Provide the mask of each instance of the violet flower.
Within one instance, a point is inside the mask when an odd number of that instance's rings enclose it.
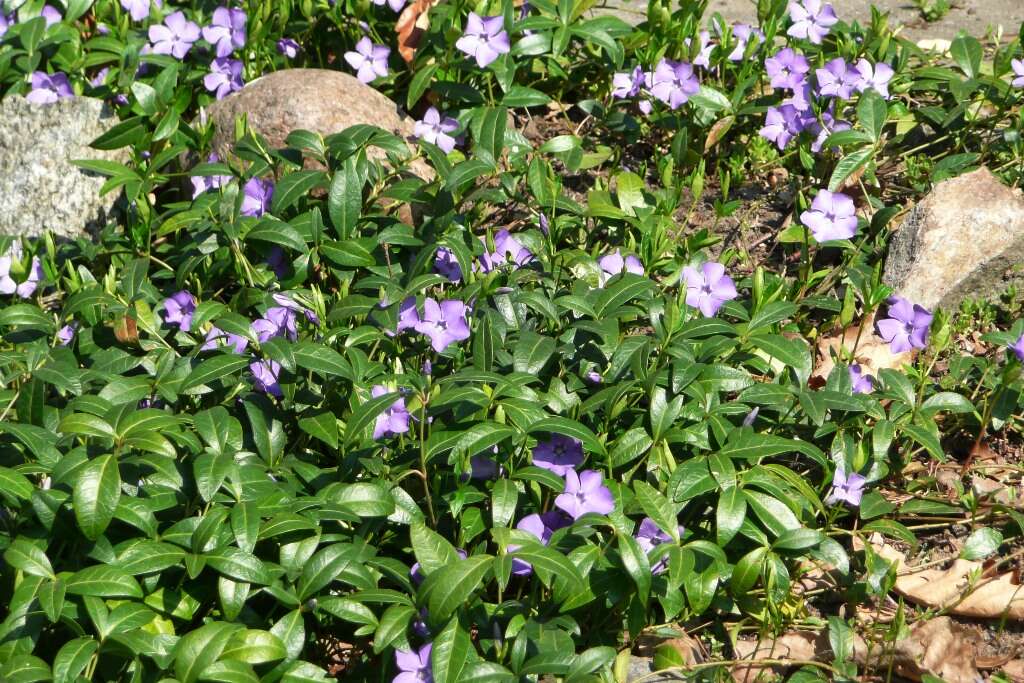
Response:
[[[416,300],[415,296],[410,296],[403,300],[399,307],[399,315],[396,333],[400,333],[408,329],[416,329],[422,322],[421,318],[416,306]]]
[[[511,263],[515,268],[521,267],[534,260],[534,255],[506,229],[502,229],[494,237],[495,248],[493,252],[485,252],[479,259],[478,267],[481,272],[488,273],[503,265]]]
[[[831,490],[824,502],[829,505],[834,505],[841,501],[846,502],[853,506],[859,506],[862,499],[866,478],[858,473],[853,473],[847,476],[843,466],[838,466],[835,472]]]
[[[477,65],[481,68],[485,68],[497,59],[502,54],[510,53],[510,43],[508,34],[504,28],[504,17],[500,15],[482,17],[474,12],[470,12],[467,18],[465,32],[456,42],[456,47],[463,52],[476,60]]]
[[[239,49],[245,46],[247,35],[246,27],[247,17],[243,9],[219,7],[213,13],[211,25],[202,28],[202,37],[215,48],[216,57],[221,58],[229,56],[235,49]]]
[[[395,649],[395,660],[400,673],[392,679],[392,683],[433,683],[431,656],[432,644],[428,643],[415,652],[399,649]]]
[[[532,514],[525,517],[516,524],[516,529],[525,531],[536,537],[542,545],[547,546],[554,532],[568,525],[568,519],[559,511],[553,510],[540,514]],[[532,574],[532,566],[529,562],[513,557],[511,574],[519,576],[525,576]],[[509,544],[507,550],[512,553],[521,548],[519,544]]]
[[[193,188],[193,199],[207,191],[218,188],[227,183],[233,178],[229,175],[214,175],[208,176],[194,175],[190,177]],[[219,156],[215,153],[211,153],[207,159],[207,163],[216,163],[220,161]]]
[[[812,110],[813,96],[811,85],[806,78],[798,89],[793,90],[791,95],[782,101],[782,106],[790,105],[800,112],[804,119],[809,122],[814,120],[814,115]]]
[[[1024,60],[1018,59],[1011,59],[1011,66],[1013,72],[1016,77],[1011,81],[1011,86],[1017,88],[1024,88]]]
[[[200,347],[200,351],[208,351],[215,350],[219,348],[230,347],[235,354],[241,355],[247,347],[248,340],[243,336],[225,332],[216,326],[211,326],[205,338],[204,342]]]
[[[445,153],[453,152],[457,140],[450,134],[459,129],[459,122],[453,118],[440,114],[438,110],[432,106],[426,112],[422,120],[415,122],[414,131],[415,138],[437,145]]]
[[[747,47],[751,38],[755,38],[758,44],[765,42],[765,35],[760,29],[743,23],[738,23],[733,25],[732,32],[733,37],[737,40],[737,45],[727,57],[730,61],[737,62],[741,61],[745,58]]]
[[[461,268],[455,255],[451,250],[445,247],[439,247],[436,253],[434,265],[436,271],[454,283],[460,282],[462,278],[462,273]]]
[[[716,262],[705,262],[700,271],[690,266],[684,267],[683,276],[686,282],[687,292],[685,301],[688,306],[699,309],[705,317],[713,317],[725,302],[736,298],[738,294],[732,279],[726,274],[724,266]]]
[[[283,280],[288,275],[288,261],[284,251],[279,245],[273,245],[266,257],[265,262],[267,266],[272,271],[279,280]]]
[[[1024,333],[1014,343],[1008,345],[1008,349],[1013,352],[1019,361],[1024,362]]]
[[[481,454],[470,457],[470,470],[468,474],[461,475],[463,480],[473,479],[484,480],[495,479],[504,469],[497,464],[494,459],[485,455]]]
[[[239,60],[224,57],[214,59],[210,66],[211,72],[204,77],[203,82],[204,86],[207,90],[215,93],[216,100],[220,100],[232,93],[241,90],[244,84],[242,78],[243,63]]]
[[[443,352],[450,344],[468,339],[470,335],[467,318],[468,307],[460,300],[446,300],[439,302],[427,297],[424,302],[423,316],[415,326],[416,331],[430,338],[433,349],[439,353]]]
[[[264,343],[275,337],[283,336],[292,341],[297,340],[297,323],[296,312],[290,308],[283,306],[275,306],[267,309],[265,316],[253,322],[250,327],[260,343]]]
[[[766,72],[770,80],[770,84],[774,88],[797,90],[803,85],[806,75],[810,69],[810,64],[804,56],[796,52],[787,46],[765,60]]]
[[[372,0],[373,4],[380,6],[387,4],[395,13],[399,13],[405,5],[405,0]]]
[[[374,45],[368,36],[364,36],[355,46],[355,51],[349,51],[344,53],[345,60],[356,72],[357,77],[360,82],[367,84],[379,77],[385,77],[388,73],[388,59],[391,49],[384,45]]]
[[[190,331],[193,313],[195,312],[197,303],[195,296],[186,290],[182,290],[173,294],[162,302],[162,307],[164,311],[163,320],[167,324],[177,325],[180,330],[186,332]]]
[[[620,250],[616,250],[598,259],[598,264],[602,271],[600,278],[600,283],[603,287],[608,279],[615,275],[625,272],[631,273],[639,275],[644,275],[644,269],[640,260],[635,255],[629,255],[623,257]]]
[[[700,85],[691,64],[663,58],[658,64],[651,75],[649,90],[652,96],[664,103],[674,110],[686,103],[690,97],[699,91]]]
[[[162,7],[162,0],[146,0],[120,0],[121,7],[128,12],[133,21],[141,21],[149,17],[151,10],[151,4],[154,3],[158,8]]]
[[[825,242],[843,239],[850,239],[856,234],[858,226],[858,220],[855,214],[855,207],[852,198],[842,193],[834,193],[827,190],[820,190],[814,199],[809,210],[801,213],[801,222],[810,229],[815,239],[819,242]]]
[[[829,136],[837,132],[851,129],[851,123],[841,120],[835,120],[831,112],[827,111],[822,113],[822,122],[812,118],[809,127],[815,138],[811,145],[811,150],[815,153],[820,152]]]
[[[569,469],[565,475],[565,485],[564,492],[556,497],[554,505],[564,511],[576,520],[588,513],[594,513],[605,515],[614,510],[614,499],[609,489],[603,485],[603,476],[600,472],[593,470],[586,470],[577,475],[576,471]]]
[[[611,95],[616,98],[629,98],[637,96],[643,87],[645,82],[645,73],[638,64],[631,73],[621,72],[613,74]]]
[[[860,84],[862,79],[860,72],[849,65],[843,58],[839,57],[827,62],[824,68],[815,70],[818,84],[818,95],[837,97],[846,100],[850,99]]]
[[[838,20],[831,4],[823,4],[821,0],[793,0],[788,7],[789,15],[793,23],[786,33],[793,37],[806,39],[815,44],[821,44],[824,37],[829,34],[829,30]]]
[[[383,412],[376,417],[373,435],[374,440],[409,432],[410,414],[406,408],[404,397],[399,397]],[[371,390],[371,397],[376,398],[388,394],[388,389],[381,385],[375,385]]]
[[[14,243],[4,255],[0,256],[0,294],[8,295],[13,294],[17,291],[17,282],[11,277],[10,273],[14,260],[21,260],[21,250],[20,245]]]
[[[187,19],[182,11],[176,11],[165,18],[162,24],[150,26],[148,32],[153,54],[171,55],[178,59],[183,59],[200,37],[200,29],[197,24]]]
[[[29,102],[36,104],[52,104],[63,98],[73,97],[74,93],[70,85],[67,75],[61,72],[57,72],[51,75],[41,71],[34,71],[30,78],[32,89],[25,98]]]
[[[13,12],[5,14],[0,10],[0,39],[4,36],[11,26],[15,25],[17,22],[17,14]]]
[[[45,273],[42,267],[40,259],[34,256],[31,262],[26,280],[16,286],[16,294],[23,299],[28,299],[34,294],[37,289],[39,283],[45,281]]]
[[[57,339],[61,346],[68,346],[73,341],[79,326],[78,321],[71,321],[60,329],[57,333]]]
[[[240,214],[244,216],[257,217],[261,216],[269,210],[274,190],[274,185],[272,181],[253,177],[243,185],[243,200],[241,204]]]
[[[288,59],[293,59],[297,57],[300,50],[300,46],[294,39],[288,38],[283,38],[277,41],[276,46],[277,51]]]
[[[858,364],[851,364],[848,369],[849,375],[852,385],[852,393],[857,394],[867,394],[872,393],[874,386],[874,376],[864,373],[862,367]]]
[[[864,92],[869,89],[873,89],[886,99],[890,98],[888,86],[895,73],[891,66],[884,62],[879,62],[873,65],[866,58],[860,58],[855,67],[860,77],[856,87],[859,92]],[[1022,76],[1024,76],[1024,64],[1022,64]]]
[[[264,360],[255,360],[250,364],[249,369],[252,374],[253,386],[258,391],[272,395],[280,399],[283,395],[279,382],[281,367],[279,363],[273,360],[268,359]]]
[[[649,517],[645,517],[641,522],[635,538],[638,544],[645,554],[649,555],[654,548],[665,543],[670,543],[674,541],[671,535],[659,528],[657,524]],[[651,568],[652,574],[660,574],[668,568],[668,557],[663,555]],[[681,524],[677,529],[680,536],[685,532]]]
[[[591,370],[586,373],[587,380],[594,384],[600,384],[604,381],[602,377],[597,371]]]
[[[791,141],[803,131],[808,124],[809,117],[805,116],[791,104],[784,104],[779,107],[772,107],[767,110],[766,115],[765,126],[760,129],[759,134],[763,137],[775,143],[779,150],[785,149]]]
[[[923,349],[927,347],[927,340],[933,316],[930,311],[901,297],[893,296],[887,300],[888,308],[887,313],[888,317],[876,322],[877,333],[890,345],[892,352],[897,354],[909,351],[914,348]]]
[[[582,463],[584,458],[582,443],[576,439],[559,434],[552,434],[552,438],[548,441],[538,443],[532,450],[532,459],[535,466],[548,470],[564,477],[566,473]]]

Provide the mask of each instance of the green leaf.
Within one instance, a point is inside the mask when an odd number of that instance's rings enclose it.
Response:
[[[922,414],[929,415],[939,412],[966,413],[971,413],[975,412],[975,408],[971,401],[964,396],[954,392],[940,392],[933,395],[923,402],[921,408]]]
[[[461,627],[457,618],[453,618],[441,632],[432,640],[431,661],[432,676],[435,683],[462,683],[461,675],[468,661],[472,645],[469,635]]]
[[[313,170],[298,170],[287,174],[276,183],[273,194],[272,203],[272,213],[279,214],[292,206],[314,189],[326,185],[327,176],[323,171]]]
[[[224,622],[211,622],[182,636],[174,649],[175,675],[180,683],[195,683],[199,680],[201,673],[218,660],[228,644],[233,634],[242,627]]]
[[[305,631],[303,614],[301,610],[295,609],[286,614],[271,627],[270,633],[278,638],[283,644],[289,660],[299,658],[305,645]]]
[[[93,565],[80,570],[69,577],[66,581],[66,592],[73,595],[92,596],[106,598],[143,598],[143,593],[136,579],[119,568],[103,565]]]
[[[983,527],[975,530],[969,535],[965,542],[960,555],[963,559],[970,560],[978,560],[986,558],[996,552],[1003,541],[1003,537],[1001,533],[995,529],[987,527]]]
[[[339,238],[344,240],[354,235],[362,211],[362,192],[364,180],[357,171],[357,158],[353,155],[346,158],[341,168],[336,171],[332,179],[328,197],[328,214]]]
[[[57,653],[53,662],[53,683],[74,683],[85,669],[93,655],[99,647],[99,643],[91,637],[82,637],[70,640],[63,645]]]
[[[506,92],[502,100],[502,105],[506,107],[530,107],[547,105],[550,101],[550,97],[535,89],[524,86],[514,85]]]
[[[605,446],[589,428],[577,421],[562,417],[548,417],[531,424],[528,430],[529,433],[546,432],[553,434],[559,434],[577,439],[582,443],[584,450],[604,458],[607,454]]]
[[[306,564],[298,583],[298,595],[300,600],[305,600],[314,595],[334,581],[341,580],[357,587],[370,587],[374,583],[367,569],[362,563],[354,546],[347,543],[336,543],[319,550]]]
[[[260,241],[282,246],[299,253],[304,253],[307,249],[306,241],[296,229],[287,223],[271,218],[266,218],[258,223],[245,234],[245,241]],[[274,199],[276,202],[278,195],[275,189]]]
[[[983,56],[983,49],[981,43],[974,37],[962,34],[953,40],[950,46],[950,53],[956,63],[968,78],[977,78],[980,74],[980,69]]]
[[[638,502],[646,515],[652,519],[659,528],[669,535],[677,542],[679,541],[678,522],[677,516],[678,508],[656,489],[642,480],[638,479],[633,482],[633,488]]]
[[[549,573],[560,581],[567,581],[569,594],[574,594],[584,589],[584,581],[578,568],[562,553],[535,542],[528,542],[511,552],[511,556],[521,559],[540,569]]]
[[[404,639],[405,633],[412,618],[417,614],[417,610],[411,606],[403,604],[392,604],[384,611],[374,635],[374,652],[378,654],[390,646],[398,639]]]
[[[371,423],[401,397],[399,392],[393,391],[366,401],[355,408],[347,423],[345,431],[345,443],[350,444],[361,438]]]
[[[420,522],[410,526],[410,537],[414,555],[421,566],[421,570],[426,576],[443,567],[462,561],[456,549],[449,541]]]
[[[82,467],[73,488],[73,509],[79,527],[88,540],[96,540],[103,534],[113,517],[121,496],[121,482],[117,459],[112,455],[107,454],[95,458]]]
[[[223,378],[248,367],[252,360],[247,356],[241,356],[230,353],[224,353],[210,358],[199,363],[192,371],[180,387],[181,393],[186,393],[191,389]]]
[[[642,427],[634,427],[619,436],[613,444],[610,456],[612,467],[619,467],[631,463],[649,450],[653,444],[653,440]]]
[[[809,379],[812,368],[812,359],[807,343],[800,339],[791,339],[781,335],[769,334],[755,335],[749,339],[750,343],[770,356],[777,359],[793,369],[798,380],[801,385],[805,384]]]
[[[741,527],[746,517],[747,505],[742,490],[736,485],[723,490],[720,495],[716,511],[716,541],[718,545],[723,547],[731,541]]]
[[[757,547],[742,557],[734,567],[731,580],[732,595],[741,596],[756,584],[762,570],[763,561],[768,551],[766,547]]]
[[[208,552],[202,555],[208,565],[221,574],[237,581],[246,582],[261,585],[269,585],[273,580],[273,576],[261,560],[251,553],[231,546]]]
[[[515,514],[519,493],[515,483],[507,479],[501,478],[494,482],[492,493],[491,515],[493,525],[503,527],[508,526]]]
[[[748,504],[758,518],[766,528],[776,536],[781,536],[788,530],[801,527],[799,521],[790,508],[776,498],[758,491],[744,490],[743,492]]]
[[[868,89],[861,94],[857,109],[858,118],[861,125],[876,142],[880,140],[887,116],[887,108],[886,103],[882,96],[873,89]]]
[[[830,178],[828,186],[829,191],[834,192],[838,191],[841,185],[872,158],[874,151],[874,147],[868,146],[853,152],[845,156],[839,161]]]
[[[18,501],[27,500],[32,496],[34,488],[29,480],[24,475],[17,471],[6,467],[0,466],[0,494],[14,507],[18,505]]]
[[[379,484],[369,483],[355,483],[342,486],[337,494],[331,496],[331,500],[348,511],[360,517],[386,517],[394,511],[395,507],[394,499],[389,491]]]
[[[464,560],[447,565],[426,576],[417,593],[419,603],[427,607],[431,624],[445,623],[459,607],[468,602],[486,574],[490,571],[494,558],[489,555],[473,555]]]
[[[339,433],[337,419],[332,411],[325,409],[313,409],[310,413],[299,418],[298,425],[302,431],[325,443],[333,449],[337,449],[339,444]]]
[[[139,143],[148,131],[145,117],[136,116],[129,118],[114,126],[94,140],[89,146],[99,150],[113,150]]]
[[[474,151],[478,154],[485,154],[484,158],[496,162],[500,159],[503,150],[508,113],[506,107],[487,107],[477,110],[481,118],[478,133],[475,137],[475,144]]]
[[[431,81],[438,66],[437,64],[429,64],[417,70],[410,83],[406,103],[406,109],[411,111],[419,100],[429,87]]]
[[[23,539],[15,539],[5,551],[3,556],[5,561],[14,568],[22,571],[26,574],[46,578],[52,580],[56,578],[50,561],[43,550]]]
[[[539,375],[556,349],[556,343],[554,339],[529,331],[523,331],[514,349],[513,354],[514,371],[535,375]]]
[[[644,603],[648,600],[652,580],[651,567],[647,556],[634,538],[630,534],[618,533],[617,537],[618,547],[624,568],[635,584],[640,602]]]

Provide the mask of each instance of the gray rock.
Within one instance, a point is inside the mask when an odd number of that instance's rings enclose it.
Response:
[[[272,149],[284,148],[287,134],[296,129],[310,130],[325,136],[337,133],[355,124],[372,124],[407,139],[414,131],[414,121],[400,113],[395,103],[381,93],[350,75],[339,71],[319,69],[287,69],[265,75],[248,84],[240,91],[210,105],[207,112],[209,119],[216,127],[212,148],[224,159],[230,154],[234,142],[235,120],[245,114],[250,129],[265,137]],[[434,177],[431,168],[421,161],[416,161],[410,169],[425,180]],[[369,155],[381,159],[385,156],[382,150],[370,148]]]
[[[630,659],[628,671],[626,679],[628,683],[678,683],[687,679],[683,673],[678,671],[653,672],[653,658],[634,655]]]
[[[883,279],[900,296],[931,309],[955,310],[964,299],[996,297],[1011,284],[1024,282],[1024,203],[1019,192],[1006,187],[987,169],[983,168],[940,183],[910,213],[891,241]]]
[[[18,96],[9,96],[0,102],[0,234],[36,237],[49,230],[59,237],[71,238],[93,234],[106,222],[119,193],[111,192],[101,198],[99,192],[106,178],[98,174],[80,169],[69,162],[74,159],[99,159],[125,162],[129,150],[99,151],[88,146],[92,141],[118,123],[116,115],[100,100],[82,97],[64,98],[53,104],[35,105]]]

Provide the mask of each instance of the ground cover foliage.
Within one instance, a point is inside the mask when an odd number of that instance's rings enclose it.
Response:
[[[950,444],[1016,436],[1021,348],[1014,304],[976,306],[957,319],[890,298],[880,274],[889,228],[904,206],[933,183],[984,163],[1013,184],[1021,173],[1021,40],[958,38],[945,55],[927,53],[894,35],[883,15],[853,26],[818,3],[760,2],[760,27],[734,26],[695,3],[651,3],[641,26],[592,14],[585,0],[464,3],[402,3],[256,1],[221,9],[212,3],[5,0],[0,20],[0,88],[44,105],[74,92],[108,99],[122,121],[93,146],[130,149],[130,162],[81,162],[124,196],[122,215],[93,241],[0,240],[0,551],[0,678],[9,681],[298,681],[330,679],[414,681],[615,680],[641,636],[694,628],[728,660],[735,635],[805,625],[828,631],[838,645],[831,663],[800,670],[804,678],[857,676],[846,648],[855,606],[881,604],[897,582],[896,564],[870,538],[913,549],[924,529],[962,524],[968,561],[992,558],[1020,538],[1022,520],[1013,502],[991,503],[961,484],[952,499],[937,487],[934,468],[975,457]],[[358,75],[420,118],[412,150],[392,133],[364,124],[327,137],[296,130],[278,151],[240,124],[233,158],[212,158],[203,107],[266,72],[296,66],[337,68]],[[791,220],[773,230],[777,250],[767,257],[730,240],[715,226],[741,208],[736,190],[766,180],[789,197]],[[871,319],[857,336],[908,356],[874,373],[840,350],[827,376],[815,377],[817,338]],[[833,582],[824,598],[801,592],[801,576],[824,567]],[[426,179],[407,172],[413,154],[433,169]],[[655,660],[663,668],[685,664],[671,647]],[[886,634],[896,638],[909,621],[902,609]],[[966,333],[984,353],[963,353]]]

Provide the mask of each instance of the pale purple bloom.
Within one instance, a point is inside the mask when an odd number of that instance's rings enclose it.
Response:
[[[858,91],[863,92],[872,88],[886,99],[890,97],[888,86],[895,73],[891,66],[884,62],[879,62],[873,65],[866,58],[861,58],[856,65],[856,70],[860,77],[857,86]],[[1021,76],[1024,76],[1024,64],[1021,64],[1022,70]],[[1024,84],[1023,78],[1020,84]]]
[[[21,256],[20,244],[14,243],[5,255],[0,256],[0,294],[10,295],[16,292],[17,288],[17,284],[10,274],[11,268],[15,260],[20,260]]]
[[[854,506],[859,506],[862,499],[866,478],[858,473],[853,473],[847,476],[843,466],[838,466],[835,472],[831,490],[824,502],[830,506],[842,501]]]
[[[456,284],[462,280],[462,273],[461,268],[455,255],[451,250],[445,247],[439,247],[436,253],[434,266],[437,272]]]
[[[414,136],[419,139],[436,145],[446,153],[453,152],[457,140],[450,134],[459,129],[459,122],[453,118],[441,115],[435,107],[430,107],[426,112],[422,120],[416,122],[414,128]]]
[[[540,212],[538,218],[538,224],[541,231],[545,236],[549,236],[550,226],[549,221],[544,212]]]
[[[1024,362],[1024,334],[1022,334],[1016,341],[1015,343],[1008,345],[1008,349],[1012,351],[1020,362]]]
[[[761,136],[775,143],[780,150],[784,149],[788,144],[804,130],[810,118],[805,116],[791,104],[784,104],[779,107],[770,107],[766,113],[765,126],[758,132]]]
[[[535,466],[551,471],[560,476],[565,476],[567,472],[582,464],[584,457],[582,443],[576,439],[559,434],[552,434],[551,440],[538,443],[532,450],[532,459]]]
[[[224,58],[217,58],[212,61],[210,66],[211,72],[203,78],[204,87],[209,91],[214,92],[217,100],[222,99],[232,93],[242,89],[243,85],[242,75],[243,63],[238,59]]]
[[[759,407],[755,406],[744,418],[741,423],[743,427],[751,427],[755,422],[758,416],[759,412]]]
[[[642,520],[635,538],[638,544],[645,554],[649,555],[653,549],[660,545],[673,542],[672,536],[660,529],[652,519],[646,517]],[[651,568],[652,574],[659,574],[665,571],[668,566],[667,556],[663,556]],[[677,530],[680,536],[684,533],[684,528],[680,525]]]
[[[5,14],[0,10],[0,39],[4,36],[10,27],[17,23],[17,15],[13,12]]]
[[[45,280],[45,273],[42,267],[39,257],[33,257],[26,280],[16,287],[16,294],[23,299],[29,299],[35,292],[39,283]]]
[[[209,190],[218,188],[230,181],[233,177],[229,175],[213,175],[209,176],[193,175],[190,179],[193,186],[193,198],[197,197],[201,194]],[[219,156],[215,153],[211,153],[207,159],[207,163],[216,163],[220,161]]]
[[[684,267],[683,274],[687,289],[685,302],[688,306],[699,309],[705,317],[713,317],[725,302],[736,298],[738,294],[732,279],[725,272],[724,266],[716,262],[705,262],[700,271],[690,266]]]
[[[765,63],[766,72],[773,88],[796,90],[800,89],[804,83],[805,77],[810,69],[810,64],[804,56],[796,52],[791,48],[787,47],[780,50],[773,56],[766,58]]]
[[[559,511],[553,510],[540,514],[532,514],[525,517],[516,524],[516,529],[528,532],[535,537],[542,545],[547,546],[554,532],[568,525],[569,520]],[[532,573],[532,566],[529,562],[513,557],[512,564],[512,574],[519,576],[525,576]],[[507,548],[509,552],[514,552],[522,547],[517,544],[510,544]]]
[[[32,89],[25,98],[29,102],[36,104],[52,104],[62,98],[73,97],[74,93],[69,83],[67,75],[61,72],[57,72],[51,75],[41,71],[34,71],[30,78]]]
[[[405,0],[372,0],[373,4],[380,6],[386,4],[396,13],[400,12],[405,4]]]
[[[289,59],[294,59],[298,54],[300,50],[300,46],[294,39],[288,38],[283,38],[276,42],[277,51]]]
[[[674,110],[686,103],[690,97],[699,91],[700,85],[691,64],[663,58],[657,65],[650,77],[649,89],[652,96],[664,103]]]
[[[201,351],[209,351],[224,347],[230,347],[235,354],[242,354],[245,350],[249,341],[243,336],[225,332],[216,326],[212,326],[208,332],[203,343],[200,348]]]
[[[254,177],[247,181],[243,187],[243,199],[240,212],[242,216],[259,217],[269,210],[274,190],[274,182]]]
[[[480,68],[484,68],[497,59],[500,55],[510,53],[510,43],[508,34],[504,29],[504,19],[502,15],[482,17],[471,11],[468,16],[464,34],[456,42],[456,47],[466,54],[475,59]]]
[[[253,386],[258,391],[272,395],[279,398],[283,396],[279,383],[281,368],[280,364],[273,360],[268,359],[264,360],[255,360],[250,364],[249,369],[253,376]]]
[[[446,300],[439,302],[427,297],[424,302],[422,319],[415,326],[416,331],[430,338],[434,350],[439,353],[444,351],[450,344],[468,339],[470,335],[467,318],[468,307],[460,300]]]
[[[566,512],[575,520],[588,513],[594,513],[605,515],[614,510],[614,499],[609,489],[603,485],[603,477],[600,472],[593,470],[586,470],[577,475],[576,471],[569,469],[565,475],[565,485],[564,492],[556,497],[555,506]]]
[[[823,4],[821,0],[793,0],[788,7],[789,15],[793,23],[786,33],[793,37],[806,39],[815,44],[821,44],[824,37],[829,34],[829,30],[838,20],[831,4]]]
[[[792,91],[791,95],[782,101],[782,106],[791,105],[804,116],[805,120],[813,120],[814,117],[812,112],[813,96],[811,85],[806,78],[801,85],[801,86]]]
[[[638,110],[645,115],[649,115],[653,109],[653,103],[649,100],[642,100],[637,103]]]
[[[183,59],[190,50],[192,46],[200,37],[200,29],[197,24],[187,19],[182,11],[176,11],[165,18],[162,24],[150,26],[148,32],[153,54],[171,55],[178,59]]]
[[[49,5],[44,5],[41,11],[40,16],[44,17],[45,21],[45,26],[49,27],[56,23],[60,22],[62,18],[60,11],[54,7]]]
[[[867,394],[872,392],[874,387],[874,377],[864,373],[862,367],[858,364],[851,364],[848,369],[849,377],[852,384],[852,392],[855,394]]]
[[[615,73],[613,76],[611,95],[616,98],[628,98],[637,96],[643,87],[645,82],[645,75],[643,70],[638,64],[631,73],[623,72]]]
[[[165,323],[177,325],[179,329],[186,332],[190,331],[193,315],[197,304],[195,296],[186,290],[181,290],[163,301],[164,314],[163,319]]]
[[[105,83],[106,77],[108,76],[110,69],[109,67],[103,67],[90,81],[90,86],[94,88],[102,87]]]
[[[757,43],[763,43],[765,39],[764,33],[759,29],[743,23],[738,23],[733,26],[732,33],[733,37],[737,40],[737,44],[733,51],[728,55],[728,60],[736,62],[741,61],[744,59],[749,41],[752,37],[756,39]]]
[[[491,252],[486,252],[480,257],[478,266],[481,271],[486,273],[508,263],[513,264],[517,268],[525,265],[534,260],[534,255],[506,229],[502,229],[494,237],[495,250]]]
[[[344,57],[350,66],[356,70],[358,79],[363,83],[370,83],[378,77],[388,76],[388,59],[391,49],[384,45],[374,45],[368,36],[364,36],[355,46],[355,51],[345,52]]]
[[[374,440],[409,432],[410,414],[406,408],[404,397],[399,397],[383,412],[376,417],[373,435]],[[371,397],[376,398],[389,394],[388,389],[381,385],[375,385],[371,391]]]
[[[586,372],[586,377],[591,383],[598,384],[602,383],[603,379],[601,375],[597,372],[593,370]]]
[[[710,67],[710,56],[715,46],[710,41],[710,32],[706,31],[699,31],[699,48],[697,56],[693,60],[693,65],[701,67],[706,69]],[[684,45],[689,49],[691,44],[691,39],[687,37],[684,41]]]
[[[843,99],[850,99],[862,80],[860,72],[849,65],[843,58],[839,57],[827,62],[824,68],[815,70],[818,84],[818,95],[837,97]]]
[[[72,321],[64,326],[57,332],[57,339],[61,346],[67,346],[71,344],[76,334],[79,324],[77,321]]]
[[[431,656],[432,644],[428,643],[415,652],[399,649],[395,649],[395,660],[400,673],[392,679],[392,683],[433,683]]]
[[[1011,86],[1018,88],[1024,88],[1024,60],[1018,59],[1011,59],[1011,65],[1013,72],[1016,77],[1011,82]]]
[[[428,376],[432,375],[432,364],[429,359],[425,359],[422,366],[421,371],[423,375]],[[472,466],[472,459],[471,457],[471,468]]]
[[[121,7],[130,14],[129,15],[133,21],[141,21],[149,17],[151,10],[151,0],[120,0]],[[152,0],[158,8],[162,6],[162,0]]]
[[[892,353],[902,353],[915,348],[922,349],[926,348],[928,335],[933,316],[928,310],[901,297],[894,296],[887,299],[888,309],[887,313],[888,317],[878,321],[876,327],[879,335],[890,344]]]
[[[858,220],[855,214],[855,207],[852,198],[842,193],[834,193],[823,189],[818,192],[813,201],[809,210],[801,213],[801,222],[810,229],[815,239],[820,242],[852,238],[856,234],[858,226]]]
[[[833,115],[827,111],[822,113],[822,121],[820,122],[816,119],[811,119],[809,128],[815,136],[815,140],[811,143],[811,150],[816,153],[820,152],[829,136],[837,132],[851,129],[851,123],[841,120],[835,120]]]
[[[213,13],[211,25],[202,28],[202,36],[209,43],[215,47],[215,53],[218,58],[225,58],[235,50],[245,46],[247,35],[246,27],[247,17],[243,9],[223,7],[218,7]]]
[[[639,275],[644,275],[644,269],[640,260],[635,255],[628,255],[623,257],[620,250],[616,250],[598,259],[598,264],[602,270],[601,277],[601,286],[612,276],[625,272],[631,273]]]
[[[422,322],[416,306],[416,300],[415,296],[410,296],[403,300],[399,307],[399,318],[396,332],[400,333],[407,329],[416,329],[418,325]]]
[[[273,338],[280,336],[284,336],[293,341],[297,340],[297,321],[296,312],[289,307],[281,306],[275,306],[267,309],[265,316],[251,323],[251,329],[261,344]]]

